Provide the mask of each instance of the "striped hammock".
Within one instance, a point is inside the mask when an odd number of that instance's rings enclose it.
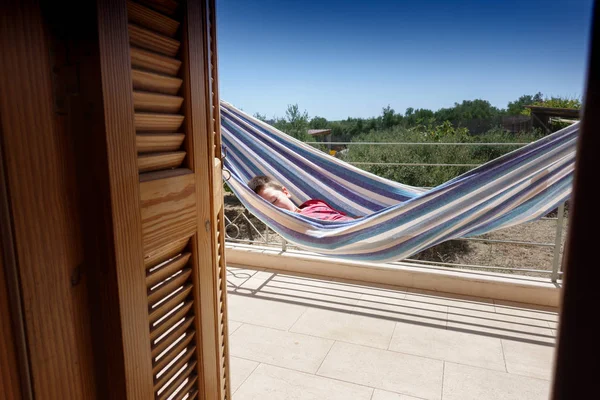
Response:
[[[432,189],[427,190],[387,180],[357,168],[308,145],[246,114],[227,103],[221,102],[222,147],[225,154],[224,166],[232,175],[226,182],[246,208],[289,242],[312,252],[352,260],[387,262],[406,258],[427,248],[451,239],[478,235],[537,219],[547,214],[570,197],[579,122],[489,162]],[[312,198],[325,200],[333,207],[351,216],[364,217],[348,222],[321,221],[275,207],[257,195],[246,184],[255,175],[268,175],[277,180],[292,193],[292,200],[298,205]]]

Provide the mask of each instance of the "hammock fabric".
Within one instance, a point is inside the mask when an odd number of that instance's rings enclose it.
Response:
[[[402,259],[447,240],[478,235],[537,219],[547,214],[569,198],[571,191],[576,142],[579,122],[485,164],[432,189],[426,190],[390,181],[359,169],[308,145],[246,114],[227,103],[221,102],[222,145],[226,154],[223,166],[232,173],[227,183],[246,208],[289,242],[307,250],[325,255],[354,260],[386,262]],[[277,180],[292,193],[292,199],[297,205],[312,198],[323,199],[335,208],[349,215],[364,217],[348,222],[320,221],[275,207],[252,191],[246,184],[255,175],[268,175]]]

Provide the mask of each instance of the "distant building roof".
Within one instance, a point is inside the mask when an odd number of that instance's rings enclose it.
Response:
[[[323,136],[327,135],[331,133],[331,129],[310,129],[309,131],[308,129],[308,134],[312,136]]]

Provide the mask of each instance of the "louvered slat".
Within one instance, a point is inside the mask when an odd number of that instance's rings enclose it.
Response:
[[[129,24],[128,27],[130,43],[135,46],[145,49],[153,51],[157,53],[172,57],[177,55],[180,45],[179,41],[151,31],[147,29],[133,24]]]
[[[178,357],[182,351],[186,350],[191,352],[195,352],[197,346],[189,344],[192,340],[192,337],[186,337],[186,339],[182,342],[168,351],[168,353],[161,357],[160,360],[154,362],[153,367],[153,374],[156,376],[158,373],[163,371],[165,367]]]
[[[146,172],[179,167],[185,158],[186,152],[181,151],[179,152],[173,152],[157,153],[143,154],[138,156],[138,168],[140,172]]]
[[[189,253],[185,253],[178,256],[164,265],[148,274],[146,280],[148,288],[153,286],[172,275],[176,272],[183,268],[184,265],[189,261],[191,254]]]
[[[174,58],[169,57],[154,53],[153,52],[135,47],[131,47],[130,54],[132,66],[142,69],[173,76],[177,75],[181,65],[181,61]]]
[[[158,320],[164,316],[175,307],[179,304],[183,302],[188,296],[191,290],[192,286],[191,284],[186,284],[179,292],[175,294],[163,303],[151,310],[149,316],[149,321],[152,325]]]
[[[136,144],[138,153],[153,152],[158,152],[173,151],[179,149],[184,141],[185,135],[183,134],[152,134],[138,133],[136,136]]]
[[[179,376],[170,384],[166,390],[159,395],[159,400],[165,400],[169,398],[172,394],[176,392],[185,393],[189,392],[195,383],[196,375],[192,374],[192,370],[193,366],[188,366],[185,370],[181,372]],[[182,387],[186,379],[189,379],[189,382]]]
[[[157,249],[158,250],[153,251],[146,255],[145,254],[144,263],[147,270],[169,259],[182,252],[187,245],[189,241],[189,236],[172,242]]]
[[[132,72],[132,77],[133,89],[138,90],[156,92],[173,95],[177,94],[182,84],[182,80],[181,79],[144,71],[133,69]]]
[[[151,131],[174,132],[178,131],[184,119],[182,115],[167,114],[137,113],[135,115],[135,124],[136,130],[143,131]]]
[[[179,7],[179,2],[172,0],[137,0],[141,3],[150,7],[155,10],[168,15],[174,15]]]
[[[167,349],[173,345],[173,344],[182,341],[185,333],[185,337],[190,336],[194,336],[196,332],[192,329],[188,329],[194,318],[190,317],[180,324],[174,329],[165,336],[160,338],[159,342],[152,346],[152,359],[155,359]]]
[[[183,388],[179,393],[177,397],[172,400],[181,400],[185,398],[186,394],[193,392],[197,392],[195,388],[197,385],[198,376],[195,374],[190,376],[189,381]],[[190,400],[193,398],[191,397],[185,400]]]
[[[194,375],[191,371],[197,366],[197,360],[193,360],[189,362],[186,368],[184,363],[180,366],[175,371],[170,378],[165,381],[165,383],[174,377],[178,375],[177,372],[179,372],[178,378],[174,380],[168,387],[172,388],[173,390],[168,389],[164,384],[155,391],[164,390],[160,395],[159,399],[165,399],[171,396],[175,393],[177,388],[180,387],[182,382],[187,378],[193,377]],[[188,394],[191,387],[186,390],[186,386],[182,387],[178,394],[185,396],[186,392]],[[177,382],[181,376],[185,377],[177,383]]]
[[[155,392],[156,392],[163,387],[165,383],[169,381],[175,374],[178,370],[182,368],[192,357],[193,353],[189,351],[175,363],[166,371],[161,374],[160,378],[155,379],[155,383],[154,388]]]
[[[194,318],[190,318],[171,332],[156,345],[152,349],[152,358],[154,359],[175,343],[184,339],[184,333],[185,337],[190,336],[194,336],[196,332],[192,329],[188,329],[190,325]]]
[[[191,274],[191,269],[186,268],[179,274],[175,276],[168,279],[162,283],[156,288],[149,293],[148,300],[150,305],[153,306],[157,302],[162,299],[170,293],[180,286],[182,286]]]
[[[170,329],[188,313],[192,305],[192,301],[188,301],[179,309],[174,313],[167,318],[151,329],[151,333],[150,335],[152,340],[155,340]]]
[[[127,1],[127,7],[129,20],[139,25],[168,36],[172,37],[176,34],[179,27],[179,22],[151,9],[141,5],[132,1]]]
[[[137,91],[133,92],[134,107],[135,111],[151,111],[163,113],[175,113],[179,111],[183,102],[183,98],[178,96]]]
[[[193,389],[190,393],[188,397],[186,399],[186,394],[181,394],[174,398],[173,400],[193,400],[197,399],[198,391],[197,389]]]

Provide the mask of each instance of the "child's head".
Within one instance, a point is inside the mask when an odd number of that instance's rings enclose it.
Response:
[[[291,211],[295,211],[297,208],[291,200],[291,195],[288,190],[279,183],[270,177],[266,176],[256,176],[249,181],[248,185],[253,191],[266,200],[278,207]]]

